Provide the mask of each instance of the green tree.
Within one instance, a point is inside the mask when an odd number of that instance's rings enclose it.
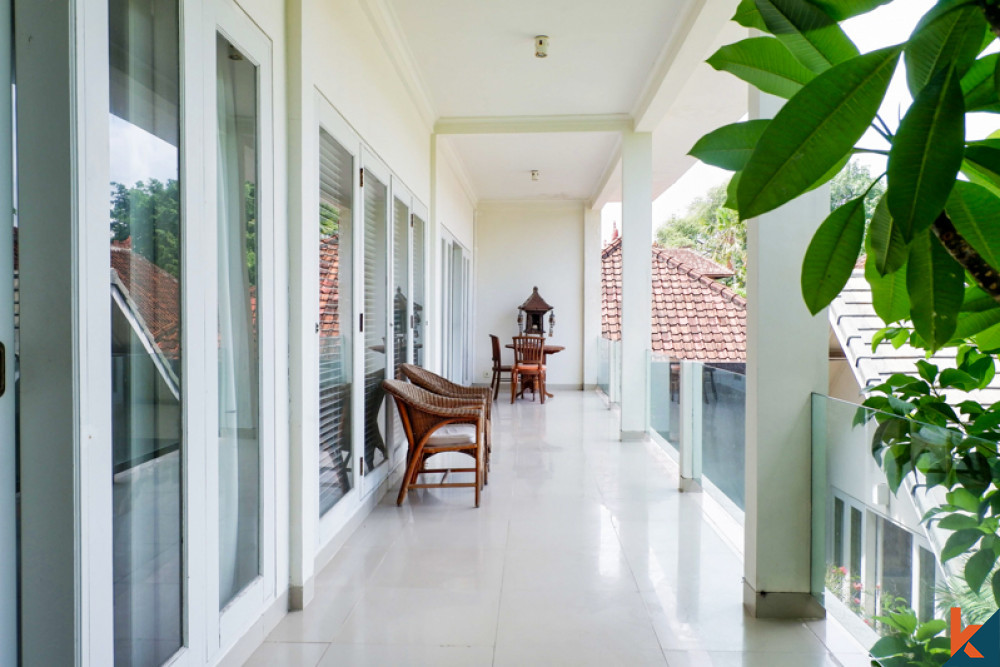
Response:
[[[155,178],[148,181],[139,181],[132,188],[116,182],[111,183],[111,199],[110,222],[112,240],[122,242],[130,239],[132,251],[146,258],[175,277],[179,277],[180,261],[180,196],[178,180],[173,179],[163,182]]]
[[[919,376],[899,375],[873,390],[865,405],[880,411],[873,450],[895,492],[908,474],[919,475],[919,483],[946,491],[947,501],[926,517],[952,533],[941,553],[942,561],[964,556],[964,579],[974,593],[989,579],[994,597],[1000,602],[1000,578],[994,568],[1000,554],[1000,405],[983,405],[971,399],[951,406],[945,392],[986,387],[994,379],[1000,342],[1000,138],[969,142],[965,134],[967,113],[1000,113],[997,72],[1000,56],[986,51],[1000,33],[1000,0],[940,0],[922,17],[907,41],[861,54],[839,23],[894,0],[741,0],[734,21],[765,33],[719,49],[707,62],[717,69],[730,72],[764,92],[788,99],[773,119],[752,120],[719,128],[697,142],[691,153],[703,161],[734,171],[729,200],[744,220],[775,209],[829,179],[856,153],[877,153],[888,157],[884,194],[878,198],[870,225],[866,225],[866,195],[854,196],[835,209],[818,228],[803,260],[801,283],[804,300],[813,313],[821,312],[844,287],[860,255],[864,253],[875,309],[888,326],[875,340],[914,345],[931,353],[945,346],[957,346],[958,367],[942,370],[927,361],[918,362]],[[900,61],[905,61],[906,83],[914,101],[896,125],[878,115]],[[870,130],[881,136],[887,149],[862,139]],[[882,664],[917,664],[897,655]]]

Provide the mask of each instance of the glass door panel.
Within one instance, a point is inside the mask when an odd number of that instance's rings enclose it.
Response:
[[[354,484],[351,414],[352,376],[352,335],[354,319],[352,304],[352,264],[353,250],[352,225],[354,157],[325,131],[320,130],[320,203],[319,220],[320,284],[319,377],[320,414],[319,421],[320,471],[320,514],[324,514],[351,490]]]
[[[18,665],[17,611],[18,607],[17,556],[19,547],[17,525],[17,504],[18,434],[17,430],[18,352],[18,335],[16,315],[18,306],[18,284],[17,233],[16,220],[12,217],[0,221],[0,664]],[[12,154],[4,151],[3,159],[7,164],[0,167],[0,176],[4,181],[0,186],[0,198],[10,205],[12,198]],[[0,129],[4,136],[0,140],[0,145],[7,151],[11,150],[12,127],[8,124]],[[0,117],[9,122],[10,116],[0,112]],[[8,105],[11,98],[0,96]],[[4,42],[9,47],[9,34]]]
[[[258,279],[258,258],[256,192],[259,176],[258,68],[223,36],[217,36],[218,188],[218,411],[220,609],[260,575],[261,500],[260,465],[260,374],[259,321],[268,304],[261,303]]]
[[[412,228],[413,234],[413,307],[412,320],[413,330],[412,334],[414,363],[419,366],[425,366],[425,319],[426,315],[425,306],[425,222],[421,217],[414,215]]]
[[[387,360],[387,280],[388,264],[387,231],[388,193],[386,185],[371,172],[366,169],[363,187],[364,195],[364,323],[365,369],[364,407],[365,413],[365,449],[363,459],[363,474],[368,475],[385,463],[388,456],[385,438],[385,409],[384,392],[381,385],[386,376]]]
[[[410,211],[408,206],[399,199],[394,199],[393,234],[393,332],[394,378],[402,380],[400,366],[409,361],[408,323],[409,267],[409,241]]]
[[[115,665],[157,665],[164,663],[183,645],[184,571],[182,531],[182,398],[180,200],[179,158],[180,116],[179,10],[176,0],[109,0],[110,116],[110,265],[113,471],[113,553]]]

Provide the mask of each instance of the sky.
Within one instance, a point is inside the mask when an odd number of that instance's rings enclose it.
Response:
[[[934,4],[934,0],[896,0],[871,12],[846,21],[842,26],[862,53],[906,41],[921,16]],[[728,182],[731,172],[698,162],[653,203],[653,231],[673,215],[683,215],[691,202],[715,185]],[[894,130],[911,100],[905,81],[905,68],[901,63],[887,93],[880,115]],[[980,140],[1000,128],[1000,116],[993,114],[967,114],[967,137]],[[602,210],[602,237],[606,242],[611,236],[612,224],[617,223],[620,229],[621,203],[611,203]],[[873,176],[885,171],[885,156],[866,155],[855,158],[870,169]],[[870,129],[858,145],[875,148],[887,148],[888,144],[876,133]],[[1000,50],[1000,43],[994,42],[988,52]]]

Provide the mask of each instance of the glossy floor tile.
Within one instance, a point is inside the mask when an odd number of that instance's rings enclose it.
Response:
[[[440,489],[411,491],[403,507],[396,507],[392,490],[316,578],[316,594],[307,611],[288,613],[248,665],[668,665],[672,667],[868,667],[865,651],[833,621],[759,621],[745,616],[742,609],[742,561],[731,540],[720,537],[707,517],[713,506],[702,495],[676,492],[677,468],[653,443],[618,441],[616,417],[594,393],[563,391],[545,404],[498,402],[495,411],[493,464],[480,509],[473,508],[471,489]]]

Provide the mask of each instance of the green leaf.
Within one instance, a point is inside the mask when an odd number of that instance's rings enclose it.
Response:
[[[959,514],[953,514],[946,517],[939,522],[938,527],[942,529],[954,531],[961,530],[978,529],[979,525],[979,521],[975,517]]]
[[[801,287],[806,304],[812,314],[817,314],[831,302],[844,287],[851,276],[864,240],[865,222],[864,196],[849,201],[830,214],[820,226],[809,245],[804,258],[801,276]]]
[[[947,503],[961,509],[973,513],[978,512],[980,504],[980,499],[974,494],[967,489],[961,487],[945,494]]]
[[[978,387],[979,382],[968,373],[964,371],[956,369],[946,369],[940,374],[939,383],[943,388],[956,388],[965,391],[972,391]]]
[[[947,622],[942,619],[934,619],[919,626],[915,636],[916,640],[922,642],[934,637],[944,631],[947,627]]]
[[[982,186],[958,180],[955,184],[946,206],[946,210],[957,230],[973,247],[988,264],[1000,269],[1000,199]]]
[[[1000,349],[1000,325],[996,325],[978,334],[974,337],[974,341],[981,349],[992,350]]]
[[[886,4],[892,0],[809,0],[809,2],[821,8],[832,18],[837,21],[842,21],[849,18],[869,12],[880,6]]]
[[[771,121],[766,119],[734,123],[721,127],[702,137],[689,152],[690,155],[708,164],[732,171],[742,170],[765,129]]]
[[[1000,307],[998,303],[978,286],[973,285],[966,288],[965,295],[963,301],[962,312],[981,312]]]
[[[994,601],[1000,606],[1000,570],[999,570],[993,574],[992,581],[992,586]]]
[[[964,272],[960,266],[945,249],[934,235],[926,232],[911,243],[907,270],[907,285],[911,306],[911,318],[918,334],[935,350],[946,344],[951,338],[957,327],[957,319],[964,295]]]
[[[870,650],[871,655],[878,659],[906,654],[908,650],[908,646],[902,637],[896,636],[889,636],[882,638],[873,645]]]
[[[907,261],[907,244],[889,212],[887,199],[883,196],[879,201],[874,211],[869,231],[871,243],[871,251],[874,255],[876,269],[883,276],[895,272]]]
[[[872,290],[872,302],[877,315],[886,323],[897,322],[908,318],[910,313],[910,302],[907,290],[906,276],[907,272],[905,265],[893,273],[883,276],[876,270],[874,254],[868,253],[865,265],[865,277]],[[905,340],[907,333],[904,329],[901,333]],[[900,335],[899,332],[893,332],[893,336]]]
[[[977,529],[969,529],[956,532],[951,535],[946,542],[942,550],[940,559],[942,563],[946,562],[951,559],[966,553],[983,537],[983,533]]]
[[[978,594],[981,589],[982,585],[991,571],[998,558],[997,554],[991,549],[981,549],[969,558],[965,566],[964,575],[967,583],[972,591]]]
[[[757,29],[767,33],[767,28],[757,8],[755,0],[741,0],[732,19],[735,22],[745,27]]]
[[[966,149],[966,153],[962,168],[970,180],[988,189],[996,195],[1000,196],[1000,141],[993,139],[972,143]]]
[[[961,92],[954,69],[948,69],[934,76],[918,95],[901,123],[891,148],[888,163],[889,186],[886,195],[890,212],[907,242],[912,240],[916,234],[930,226],[945,206],[961,166],[964,148],[965,118]]]
[[[754,86],[763,92],[787,99],[793,96],[807,83],[815,77],[815,73],[800,64],[780,41],[772,37],[753,37],[722,47],[708,59],[707,63],[717,70],[728,72]]]
[[[1000,324],[1000,306],[991,310],[968,313],[960,313],[958,319],[958,324],[953,337],[960,339],[967,339],[977,335],[996,325]]]
[[[998,97],[995,82],[995,74],[998,64],[998,54],[994,53],[980,58],[974,62],[968,72],[963,76],[961,83],[967,112],[1000,109],[1000,97]]]
[[[741,217],[746,219],[774,209],[802,194],[849,154],[857,140],[864,134],[876,113],[898,62],[901,47],[896,46],[854,58],[825,72],[809,83],[780,110],[764,132],[745,169],[739,183],[738,196]]]
[[[838,24],[826,12],[805,0],[756,0],[757,7],[768,31],[781,40],[796,59],[813,72],[822,72],[859,54],[857,48]]]
[[[738,186],[742,175],[742,171],[734,173],[727,187],[727,198],[723,207],[738,212],[739,208],[737,197]]]
[[[919,375],[929,383],[934,383],[939,371],[939,367],[924,360],[918,360],[916,363]]]
[[[969,6],[955,10],[928,22],[921,21],[915,29],[905,49],[904,54],[908,84],[911,94],[915,97],[937,73],[953,66],[960,78],[968,71],[980,51],[987,24],[982,10],[976,6]]]

